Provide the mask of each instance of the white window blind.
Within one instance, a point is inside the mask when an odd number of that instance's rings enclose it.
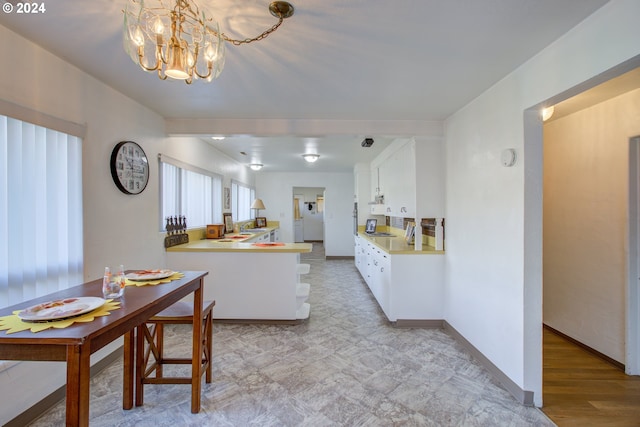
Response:
[[[255,189],[252,188],[240,182],[232,181],[232,217],[236,221],[245,221],[255,218],[255,213],[250,208],[255,198]]]
[[[82,154],[82,140],[77,137],[5,116],[0,114],[0,237],[0,295],[0,308],[80,284],[83,280]]]
[[[202,227],[208,224],[222,223],[222,177],[218,175],[178,161],[162,155],[160,159],[161,187],[161,208],[160,229],[164,231],[166,224],[166,218],[170,216],[185,216],[188,228]]]

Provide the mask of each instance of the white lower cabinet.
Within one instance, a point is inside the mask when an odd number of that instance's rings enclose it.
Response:
[[[395,322],[399,320],[441,320],[443,316],[443,283],[444,257],[440,254],[390,254],[376,245],[361,237],[355,236],[355,264],[389,321]]]
[[[243,242],[248,243],[260,243],[274,241],[279,241],[278,233],[278,229],[274,229],[269,232],[258,234],[255,236],[245,240],[243,240]]]

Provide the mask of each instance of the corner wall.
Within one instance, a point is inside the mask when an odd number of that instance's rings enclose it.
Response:
[[[609,3],[449,118],[446,122],[446,215],[447,219],[446,298],[445,319],[515,383],[524,390],[533,392],[535,405],[542,406],[542,303],[542,238],[540,233],[542,225],[542,154],[541,122],[536,123],[525,111],[578,85],[640,54],[640,30],[636,17],[640,15],[640,3],[632,0],[619,0]],[[500,152],[506,148],[516,148],[518,160],[514,167],[506,168],[500,165]],[[527,146],[525,150],[525,132],[527,136]],[[526,129],[523,116],[528,120]]]

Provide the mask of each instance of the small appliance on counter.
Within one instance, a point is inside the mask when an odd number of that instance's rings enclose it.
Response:
[[[225,228],[224,224],[211,224],[206,226],[206,238],[209,239],[216,239],[223,238],[225,233]]]

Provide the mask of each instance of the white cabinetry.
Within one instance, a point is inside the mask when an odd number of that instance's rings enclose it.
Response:
[[[395,179],[393,176],[392,165],[389,158],[384,162],[377,167],[379,184],[377,185],[380,190],[380,194],[385,196],[385,215],[390,216],[387,208],[388,204],[388,198],[391,193],[393,193],[393,184],[395,183]]]
[[[369,259],[369,274],[367,282],[371,291],[388,318],[391,319],[392,315],[390,311],[391,307],[391,288],[390,283],[391,279],[390,260],[390,255],[383,251],[373,244],[370,244]]]
[[[373,215],[385,215],[386,213],[386,205],[382,204],[374,204],[370,205],[370,214]]]
[[[389,321],[434,320],[441,320],[443,316],[443,273],[444,269],[443,258],[442,254],[390,254],[373,243],[362,237],[355,236],[355,264]]]
[[[276,235],[278,235],[278,229],[275,229],[268,232],[260,233],[262,234],[257,234],[254,236],[248,239],[244,240],[244,242],[254,243],[258,242],[262,242],[279,241],[274,239],[276,239]]]
[[[367,255],[366,254],[366,242],[362,239],[357,236],[355,238],[355,263],[356,267],[359,271],[363,278],[366,277],[365,268]]]
[[[385,198],[385,204],[384,215],[398,217],[421,218],[437,218],[444,217],[444,178],[442,141],[438,139],[411,139],[397,139],[377,158],[372,162],[371,171],[372,175],[378,174],[380,192]]]
[[[385,172],[385,189],[385,195],[386,215],[400,217],[415,217],[416,209],[416,171],[415,140],[409,140],[396,151],[383,163]]]

